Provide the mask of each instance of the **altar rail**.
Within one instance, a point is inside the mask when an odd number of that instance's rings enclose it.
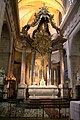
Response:
[[[51,118],[60,119],[69,117],[69,110],[70,102],[66,100],[62,99],[28,99],[24,101],[15,99],[16,100],[8,100],[7,99],[6,104],[8,103],[7,111],[7,115],[6,112],[4,113],[6,114],[5,117],[14,118],[20,118],[22,117],[27,119],[28,118],[30,119],[31,117],[31,120],[35,118],[36,119],[41,119],[39,120],[45,119],[43,120],[48,119],[53,119]],[[1,113],[0,116],[3,116]],[[5,101],[1,102],[1,103],[5,103],[3,102]]]

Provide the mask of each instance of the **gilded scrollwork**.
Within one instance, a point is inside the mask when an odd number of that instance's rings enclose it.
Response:
[[[25,25],[22,29],[22,33],[26,38],[27,36],[27,42],[29,43],[30,47],[36,50],[43,55],[47,53],[52,50],[60,49],[62,45],[65,41],[63,37],[62,30],[61,32],[60,28],[58,28],[54,22],[54,15],[51,15],[48,10],[46,6],[44,4],[42,8],[41,7],[38,13],[35,13],[34,17],[35,15],[35,17],[34,21],[30,24]],[[54,28],[56,31],[58,35],[58,38],[55,40],[56,39],[52,40],[52,35],[51,37],[49,25],[50,23],[53,29]],[[32,39],[28,34],[28,32],[31,27],[35,27],[36,25],[36,30],[35,28],[32,34]]]

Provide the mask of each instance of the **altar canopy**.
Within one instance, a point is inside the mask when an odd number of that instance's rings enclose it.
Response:
[[[20,25],[20,31],[24,25],[28,23],[31,23],[34,19],[34,17],[35,19],[34,14],[39,11],[39,7],[40,9],[43,5],[44,4],[48,7],[48,11],[49,10],[51,14],[54,14],[54,19],[56,24],[58,25],[58,17],[61,12],[62,16],[63,14],[64,9],[63,4],[61,0],[18,0],[19,11]]]
[[[36,13],[35,11],[34,17],[35,17],[31,23],[29,22],[22,27],[21,35],[23,47],[22,58],[25,52],[26,55],[26,45],[28,44],[31,50],[32,54],[31,66],[30,71],[31,71],[30,75],[30,79],[32,86],[35,82],[35,85],[39,85],[44,84],[45,86],[47,83],[47,85],[51,85],[51,53],[54,51],[63,49],[63,44],[66,40],[63,35],[61,30],[55,23],[54,18],[54,14],[51,14],[48,8],[45,4],[44,2],[43,5]],[[36,62],[35,64],[36,55],[37,53],[37,58],[42,57],[41,68],[41,80],[39,80],[40,72],[39,70],[38,78],[36,78],[36,73],[37,73],[39,69],[36,72],[35,69]],[[44,61],[45,63],[44,59],[45,56],[47,56],[47,62],[46,64],[45,62],[47,68],[47,64],[48,66],[46,73],[47,72],[46,84],[45,83],[44,78]],[[55,34],[53,33],[55,32],[51,32],[51,28],[52,29],[55,31],[56,35],[55,38],[51,33]],[[23,62],[25,62],[24,60],[22,63],[22,69],[23,69],[24,69],[24,65]],[[33,28],[33,31],[31,31],[31,28]],[[24,59],[23,57],[22,60]],[[24,71],[22,70],[22,72],[21,73]],[[31,34],[32,32],[32,36]],[[23,80],[23,77],[22,78]]]
[[[26,82],[28,86],[35,86],[33,87],[35,88],[39,87],[38,91],[39,90],[41,90],[40,87],[42,87],[42,86],[48,90],[48,88],[46,87],[53,85],[52,87],[53,89],[55,85],[56,87],[60,84],[63,84],[64,74],[63,67],[64,69],[63,62],[63,43],[67,41],[66,40],[63,35],[62,31],[60,28],[60,26],[64,12],[64,9],[62,0],[18,0],[19,13],[20,25],[21,37],[20,35],[22,42],[22,57],[21,74],[21,78],[20,85],[25,84],[26,69],[26,62],[27,64],[27,80]],[[51,60],[52,52],[57,51],[58,49],[61,58],[59,62],[55,65],[57,67],[54,67],[54,66]],[[28,47],[30,50],[31,55],[29,61],[28,60],[29,54],[26,61],[26,55]],[[31,88],[30,87],[29,90],[31,89],[33,92],[32,87]],[[60,80],[57,78],[61,77]],[[52,92],[50,95],[53,96]],[[44,90],[43,88],[42,91]],[[45,90],[44,93],[45,95]]]

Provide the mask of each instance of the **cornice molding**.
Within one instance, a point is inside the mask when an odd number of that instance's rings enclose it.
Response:
[[[72,21],[71,16],[73,17],[75,13],[74,11],[77,11],[77,9],[74,9],[79,6],[80,2],[79,0],[75,1],[74,1],[67,12],[64,19],[63,20],[60,26],[60,28],[64,30],[65,28],[66,30],[66,25],[69,24],[70,18]]]

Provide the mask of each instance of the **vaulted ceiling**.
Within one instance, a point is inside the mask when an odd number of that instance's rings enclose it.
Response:
[[[58,25],[59,13],[59,11],[62,15],[63,13],[64,8],[63,5],[62,0],[18,0],[19,15],[20,23],[20,29],[21,31],[22,27],[28,23],[31,23],[34,19],[34,14],[38,12],[39,10],[43,5],[44,4],[48,7],[48,11],[52,14],[54,14],[54,20],[56,24],[57,25]]]

